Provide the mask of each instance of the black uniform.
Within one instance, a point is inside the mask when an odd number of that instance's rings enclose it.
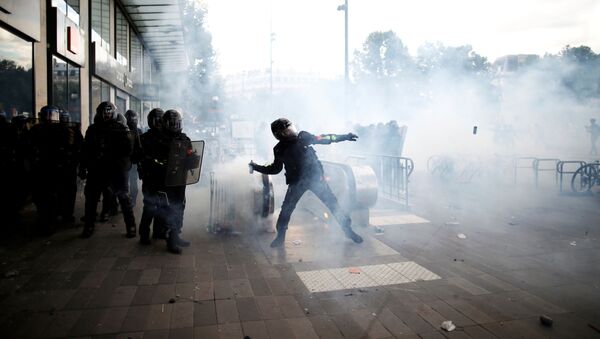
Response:
[[[84,174],[87,169],[87,180],[85,188],[85,225],[82,237],[89,237],[93,231],[98,201],[103,191],[110,187],[118,199],[122,210],[128,237],[135,237],[136,224],[128,189],[128,172],[131,167],[130,157],[133,149],[133,144],[127,127],[115,119],[105,121],[99,121],[90,126],[86,132],[82,153],[82,160],[81,169]]]
[[[140,136],[142,153],[139,164],[140,168],[140,177],[142,181],[143,203],[143,211],[139,227],[139,231],[142,242],[148,242],[150,235],[150,225],[154,220],[153,229],[153,238],[165,238],[165,215],[166,211],[164,207],[166,204],[165,196],[161,197],[158,192],[164,190],[164,186],[166,173],[166,165],[168,158],[169,147],[166,143],[166,140],[157,128],[152,128]]]
[[[76,189],[76,170],[81,140],[76,137],[74,130],[62,123],[47,123],[43,122],[32,127],[30,131],[30,140],[32,151],[31,155],[32,177],[34,181],[33,190],[33,196],[41,222],[41,226],[46,227],[51,227],[58,214],[66,221],[72,221],[74,198],[69,194]],[[47,228],[44,231],[52,231]]]
[[[351,228],[351,220],[348,214],[342,211],[335,196],[324,178],[323,168],[314,149],[309,145],[316,144],[324,144],[353,139],[348,135],[326,135],[316,136],[302,130],[297,136],[281,139],[274,149],[274,163],[264,166],[250,163],[254,170],[266,174],[277,174],[285,167],[286,184],[289,184],[276,225],[279,237],[272,243],[272,247],[279,246],[283,241],[291,215],[295,208],[297,203],[306,191],[310,190],[329,208],[348,237],[352,238],[356,242],[362,242],[362,238],[353,232]]]
[[[14,195],[19,191],[20,182],[14,179],[21,171],[19,164],[19,137],[17,129],[13,125],[7,121],[5,116],[0,115],[0,180],[2,180],[2,187],[0,190],[0,214],[4,218],[8,218],[8,222],[13,222],[17,215],[18,202]]]

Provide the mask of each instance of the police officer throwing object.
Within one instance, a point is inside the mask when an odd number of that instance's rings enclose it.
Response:
[[[99,104],[96,110],[96,115],[100,115],[101,119],[96,120],[86,131],[82,153],[79,175],[82,180],[87,178],[85,189],[85,224],[82,234],[82,238],[88,238],[93,234],[95,223],[96,213],[99,197],[107,187],[111,187],[118,198],[122,210],[128,239],[136,236],[136,224],[128,189],[128,172],[131,166],[130,158],[133,146],[127,126],[117,120],[116,106],[110,102],[106,101]]]
[[[275,138],[279,141],[274,148],[274,161],[271,165],[262,166],[251,161],[249,165],[251,169],[264,174],[277,174],[285,167],[286,184],[289,184],[276,225],[277,236],[271,243],[270,247],[279,247],[284,243],[287,227],[292,213],[298,201],[307,190],[311,190],[331,211],[336,218],[346,236],[356,243],[362,243],[362,237],[353,231],[351,225],[351,220],[348,214],[342,211],[335,196],[325,180],[323,168],[314,149],[309,145],[316,144],[329,144],[342,141],[355,141],[359,137],[352,133],[342,135],[328,134],[316,136],[304,131],[297,133],[289,119],[281,118],[274,121],[271,125],[271,130]]]

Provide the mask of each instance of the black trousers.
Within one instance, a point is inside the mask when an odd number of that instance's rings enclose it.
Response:
[[[131,198],[132,204],[132,206],[135,206],[136,204],[138,193],[138,181],[139,177],[138,172],[138,168],[136,164],[133,164],[129,172],[129,190]]]
[[[159,187],[144,184],[142,187],[142,192],[144,196],[143,203],[144,203],[142,217],[140,222],[139,231],[141,237],[149,237],[150,231],[150,225],[154,220],[153,229],[153,233],[158,233],[167,232],[179,235],[183,226],[183,219],[186,202],[185,197],[185,186],[175,187]]]
[[[88,175],[84,192],[85,194],[85,228],[93,228],[96,217],[96,211],[100,196],[106,189],[110,187],[119,200],[127,231],[135,231],[136,225],[135,219],[128,190],[128,171],[117,171],[110,173],[98,173],[90,171]]]
[[[351,227],[351,220],[348,214],[342,211],[336,198],[326,181],[322,179],[314,179],[310,180],[301,180],[297,183],[289,185],[284,199],[276,225],[277,232],[281,232],[287,230],[291,215],[300,199],[307,190],[312,191],[330,210],[335,217],[341,227],[344,229]]]

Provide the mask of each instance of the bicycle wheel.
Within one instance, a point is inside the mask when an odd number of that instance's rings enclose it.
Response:
[[[571,181],[571,185],[573,192],[578,193],[582,193],[589,192],[594,185],[598,177],[598,173],[594,165],[595,164],[588,164],[579,168],[574,174]]]

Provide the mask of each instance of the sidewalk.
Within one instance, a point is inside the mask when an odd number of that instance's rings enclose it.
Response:
[[[145,247],[138,244],[137,239],[126,239],[121,214],[105,224],[99,223],[93,238],[85,240],[79,238],[81,228],[61,230],[50,238],[37,238],[10,250],[2,248],[0,291],[0,336],[4,338],[31,337],[178,338],[372,338],[600,338],[600,308],[600,214],[597,197],[577,198],[550,196],[534,191],[527,197],[519,191],[502,198],[483,198],[469,192],[436,189],[434,183],[417,182],[410,214],[380,204],[372,212],[385,232],[377,234],[372,227],[356,229],[366,240],[361,246],[346,239],[335,224],[301,210],[294,214],[284,249],[271,249],[268,245],[275,234],[214,235],[206,232],[202,220],[186,217],[183,236],[193,243],[181,256],[166,253],[164,240]],[[543,313],[555,320],[552,328],[540,326],[539,317]],[[444,320],[452,320],[457,327],[452,333],[439,328]],[[458,233],[465,233],[466,239],[457,238]]]

